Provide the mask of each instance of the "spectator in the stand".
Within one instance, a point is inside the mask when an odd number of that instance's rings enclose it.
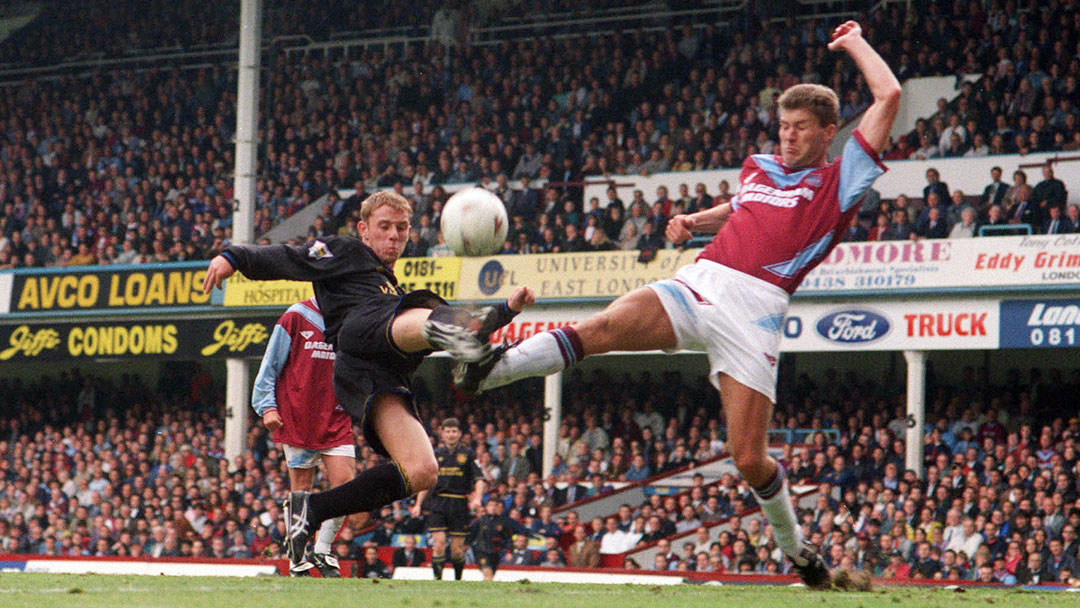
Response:
[[[583,524],[577,524],[574,529],[574,541],[568,549],[568,566],[575,568],[594,568],[599,566],[600,562],[600,553],[598,548],[594,542],[587,537],[587,533]]]
[[[653,475],[651,469],[646,462],[643,454],[639,453],[633,456],[630,467],[623,476],[626,481],[634,482],[643,480],[648,478]]]
[[[1042,553],[1034,551],[1028,554],[1026,561],[1017,568],[1015,576],[1019,584],[1036,584],[1054,581],[1055,577],[1051,574],[1045,566]]]
[[[1019,200],[1020,191],[1027,187],[1027,176],[1025,172],[1021,170],[1016,170],[1013,175],[1014,181],[1013,185],[1009,187],[1004,199],[1003,209],[1008,209],[1016,205]]]
[[[1062,215],[1062,206],[1052,205],[1046,208],[1047,216],[1043,221],[1040,231],[1045,234],[1052,235],[1066,233],[1068,232],[1067,222]]]
[[[947,223],[942,217],[940,208],[936,207],[932,207],[927,210],[928,215],[926,223],[919,229],[916,230],[916,234],[922,238],[930,238],[932,239],[945,238],[949,235]]]
[[[1042,168],[1043,181],[1039,182],[1035,187],[1033,193],[1033,199],[1036,204],[1045,214],[1047,209],[1054,206],[1063,207],[1066,202],[1067,193],[1063,182],[1054,176],[1054,172],[1051,164],[1047,163]]]
[[[1063,232],[1074,233],[1080,233],[1080,205],[1074,204],[1070,204],[1066,210],[1065,224],[1066,228]]]
[[[364,551],[364,559],[356,564],[357,572],[353,573],[357,576],[364,578],[391,578],[391,572],[383,561],[379,560],[377,547],[373,546],[367,546]]]
[[[599,552],[602,554],[617,554],[622,553],[629,549],[627,541],[630,533],[619,530],[617,517],[610,516],[605,519],[604,525],[605,527],[600,543]]]
[[[991,183],[986,186],[980,199],[981,207],[985,208],[991,205],[1000,205],[1005,198],[1009,187],[1001,180],[1002,176],[1002,169],[996,166],[991,169]]]
[[[392,558],[392,564],[395,570],[400,567],[417,567],[422,565],[424,561],[424,557],[421,551],[416,548],[416,538],[412,535],[403,535],[403,546],[396,549]]]
[[[974,237],[977,228],[976,221],[976,214],[974,208],[968,207],[961,210],[961,220],[954,225],[948,235],[948,238],[969,238]]]
[[[925,172],[927,184],[923,189],[923,196],[924,200],[928,200],[931,193],[937,193],[940,203],[945,204],[950,200],[948,185],[940,179],[940,172],[935,168],[930,168]]]
[[[893,212],[893,221],[881,235],[880,240],[909,240],[913,233],[907,214],[904,210],[899,209]]]
[[[528,537],[519,533],[512,538],[512,547],[506,551],[502,559],[503,563],[522,566],[530,566],[536,563],[533,553],[528,548]]]
[[[1017,194],[1015,202],[1010,207],[1005,210],[1004,214],[1009,224],[1026,224],[1032,226],[1033,228],[1041,225],[1041,211],[1039,207],[1032,199],[1032,187],[1024,185],[1017,188]]]

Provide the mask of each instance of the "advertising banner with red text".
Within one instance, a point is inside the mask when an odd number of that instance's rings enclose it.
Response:
[[[861,292],[867,295],[881,295],[884,290],[897,291],[947,288],[956,290],[1007,287],[1043,287],[1073,284],[1080,286],[1080,234],[984,237],[964,239],[936,239],[913,241],[882,241],[839,244],[817,268],[808,274],[796,295]]]
[[[794,301],[781,327],[782,337],[781,352],[807,352],[861,350],[944,350],[997,349],[999,340],[999,303],[992,299],[918,301],[914,300],[829,303]]]

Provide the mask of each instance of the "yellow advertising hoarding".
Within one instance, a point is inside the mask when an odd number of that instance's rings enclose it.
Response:
[[[464,258],[461,263],[461,273],[458,289],[458,300],[493,300],[506,298],[516,286],[527,285],[534,289],[539,299],[596,298],[615,298],[643,285],[662,279],[671,278],[680,267],[693,262],[700,250],[665,249],[658,251],[654,259],[648,262],[639,261],[640,251],[587,252],[520,256],[501,256],[485,258]]]
[[[292,281],[256,281],[248,279],[238,273],[226,281],[223,304],[228,307],[246,306],[271,306],[286,307],[299,301],[311,298],[314,294],[311,283]],[[457,283],[463,260],[459,258],[401,258],[395,264],[395,272],[400,284],[405,290],[428,289],[447,300],[457,299]]]

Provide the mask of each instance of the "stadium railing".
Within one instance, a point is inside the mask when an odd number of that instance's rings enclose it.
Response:
[[[840,444],[840,432],[835,429],[774,429],[768,431],[769,443],[800,444],[808,444],[814,435],[818,433],[822,433],[830,443]]]
[[[1006,236],[1029,235],[1033,233],[1032,227],[1028,224],[1006,224],[1004,225],[984,225],[979,227],[978,236]]]

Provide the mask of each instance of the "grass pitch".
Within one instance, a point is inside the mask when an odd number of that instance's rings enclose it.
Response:
[[[356,608],[360,606],[431,608],[659,608],[674,607],[745,608],[753,606],[808,608],[819,606],[862,608],[886,607],[973,608],[996,604],[1010,608],[1030,608],[1050,606],[1076,606],[1079,598],[1075,593],[973,588],[961,592],[940,588],[888,587],[865,593],[815,592],[799,588],[745,585],[681,585],[673,586],[407,581],[351,579],[217,578],[8,573],[0,575],[0,606],[7,608],[227,608],[246,607],[269,608]]]

